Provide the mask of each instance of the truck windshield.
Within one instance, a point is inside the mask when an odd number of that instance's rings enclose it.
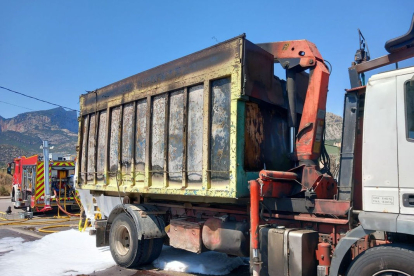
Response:
[[[414,141],[414,80],[412,79],[405,83],[405,93],[406,109],[406,113],[407,133],[407,138],[409,139],[413,139]]]

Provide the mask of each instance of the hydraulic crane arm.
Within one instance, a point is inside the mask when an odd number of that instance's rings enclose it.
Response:
[[[299,166],[286,172],[270,171],[262,170],[259,174],[259,179],[250,181],[251,219],[251,230],[252,252],[253,275],[259,275],[260,267],[260,262],[258,254],[259,246],[259,239],[260,203],[266,198],[272,200],[279,198],[292,196],[304,191],[304,198],[298,198],[310,213],[315,208],[315,199],[332,199],[337,192],[336,182],[330,175],[320,173],[317,161],[320,156],[325,119],[327,94],[328,90],[329,72],[326,67],[323,59],[315,45],[307,40],[298,40],[273,43],[259,44],[257,45],[274,55],[274,61],[281,64],[286,70],[288,99],[289,103],[289,123],[291,139],[291,151],[294,159],[299,161]],[[301,119],[298,127],[295,95],[296,91],[296,73],[309,69],[309,81]],[[293,202],[288,202],[286,210],[279,203],[273,203],[284,210],[294,211]],[[271,210],[272,206],[267,206],[267,211]],[[299,132],[295,132],[297,126]]]
[[[270,53],[274,56],[275,63],[280,63],[286,70],[287,86],[287,90],[289,102],[289,124],[291,136],[291,151],[300,163],[308,163],[304,160],[316,160],[319,158],[325,119],[326,105],[326,101],[328,90],[329,72],[325,65],[323,58],[314,44],[306,40],[294,40],[279,42],[259,44],[257,45]],[[295,130],[297,126],[296,109],[295,103],[296,81],[296,74],[307,69],[310,69],[308,88],[301,118],[297,134]]]
[[[282,67],[286,69],[288,99],[289,101],[289,123],[291,139],[291,152],[298,161],[302,164],[309,164],[310,160],[316,161],[319,158],[325,119],[327,94],[328,90],[329,72],[320,53],[314,44],[306,40],[295,40],[280,42],[259,44],[257,45],[270,53],[274,56],[275,63],[280,63]],[[297,134],[295,130],[297,126],[297,113],[295,104],[296,82],[296,74],[307,69],[310,70],[310,77],[301,119]]]

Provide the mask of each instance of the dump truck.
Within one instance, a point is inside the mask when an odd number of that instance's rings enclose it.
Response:
[[[345,92],[343,126],[339,176],[336,180],[330,172],[329,158],[324,147],[325,114],[330,72],[328,65],[314,44],[306,40],[300,40],[255,44],[242,35],[80,96],[78,159],[75,182],[78,189],[94,198],[102,213],[102,219],[95,221],[97,247],[109,245],[114,261],[122,267],[137,267],[150,263],[158,257],[164,244],[196,253],[212,250],[236,256],[250,257],[252,275],[364,275],[414,275],[414,185],[411,175],[411,160],[414,155],[414,67],[394,70],[374,75],[365,83],[364,72],[414,57],[414,17],[408,34],[386,42],[388,55],[372,60],[362,41],[349,72],[351,87]],[[274,75],[274,63],[280,64],[286,71],[286,81]]]
[[[40,160],[39,155],[35,155],[28,157],[22,156],[14,159],[11,165],[11,169],[10,173],[13,177],[12,182],[12,188],[11,199],[15,209],[27,209],[35,211],[40,211],[45,210],[45,196],[50,195],[50,207],[57,207],[59,203],[71,208],[78,206],[75,197],[76,195],[73,183],[70,183],[70,176],[74,174],[75,166],[75,161],[57,160],[49,161],[46,168],[44,160]],[[48,176],[48,181],[51,185],[45,186],[45,175]]]

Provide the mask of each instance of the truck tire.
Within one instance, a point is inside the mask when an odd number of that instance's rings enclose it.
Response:
[[[120,213],[114,220],[111,226],[110,232],[109,239],[110,250],[113,258],[117,264],[123,267],[129,268],[134,267],[138,267],[146,256],[144,249],[144,240],[139,240],[138,238],[136,226],[132,218],[125,213]]]
[[[405,245],[391,244],[393,245],[380,246],[369,249],[360,254],[351,264],[346,275],[351,276],[357,275],[362,276],[410,276],[414,275],[414,253],[413,249]]]
[[[139,240],[135,223],[131,217],[125,213],[120,213],[114,220],[111,226],[109,237],[110,250],[113,258],[118,265],[128,268],[134,268],[151,263],[160,255],[163,243],[163,238],[151,239],[143,239]]]
[[[159,257],[161,253],[164,241],[164,239],[162,238],[158,238],[154,239],[149,239],[144,241],[147,242],[148,242],[148,246],[149,250],[147,252],[147,259],[145,260],[145,264],[149,264],[151,263]]]

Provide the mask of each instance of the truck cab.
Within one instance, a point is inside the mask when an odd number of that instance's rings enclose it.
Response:
[[[410,215],[414,215],[414,183],[411,173],[414,154],[414,67],[411,67],[377,74],[370,78],[366,86],[364,113],[364,128],[362,165],[363,211],[390,213]]]

